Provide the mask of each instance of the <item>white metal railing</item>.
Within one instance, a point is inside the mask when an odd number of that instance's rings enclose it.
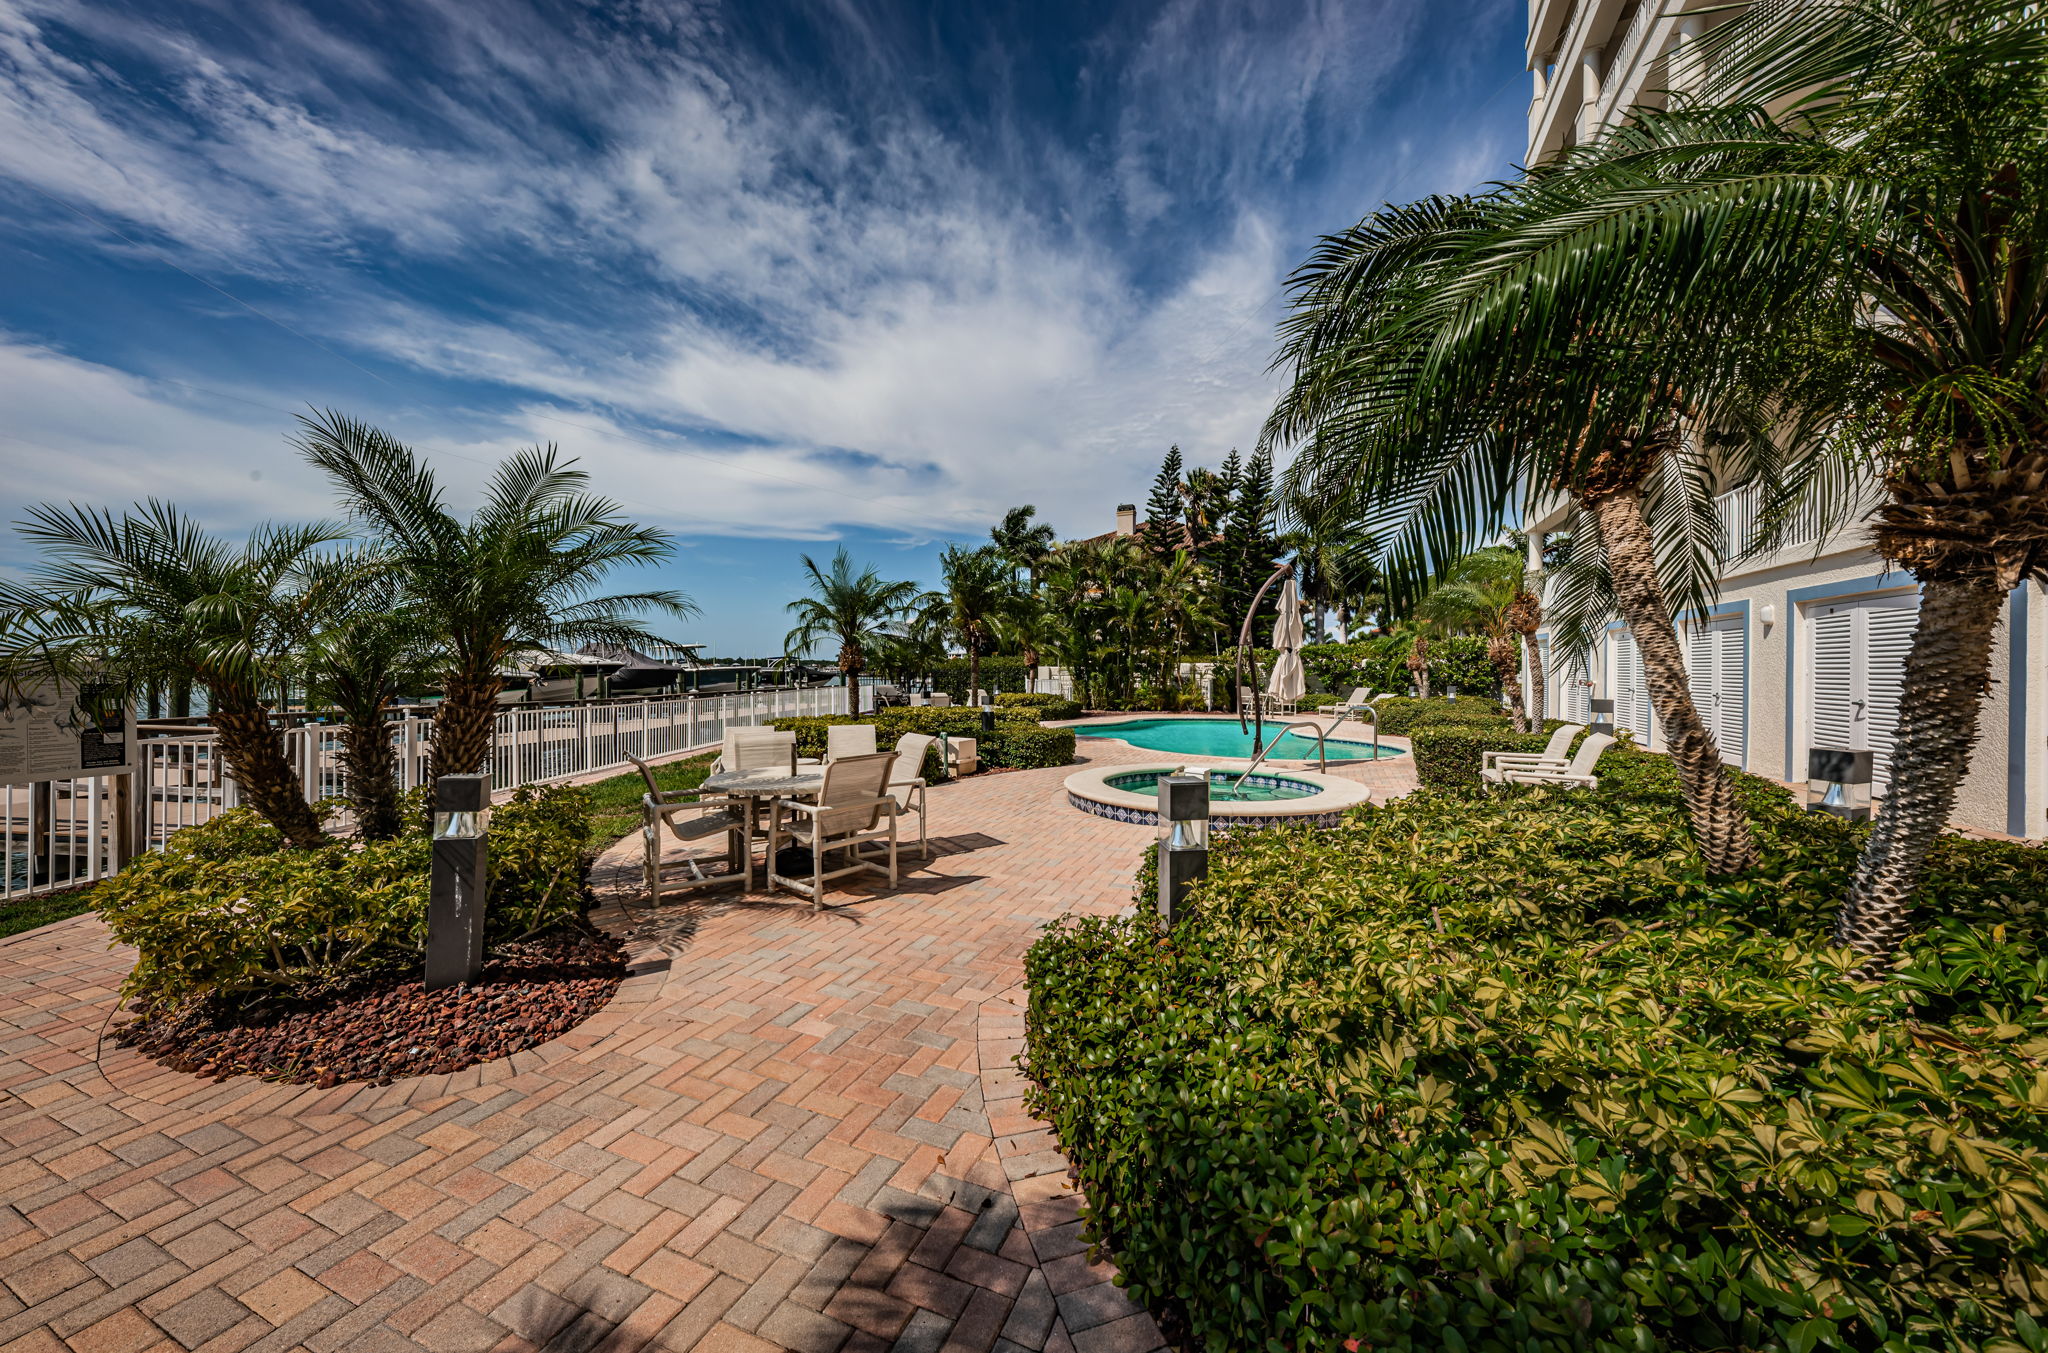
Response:
[[[5,812],[7,869],[0,879],[0,900],[97,881],[140,850],[161,847],[178,828],[202,823],[240,803],[240,792],[210,732],[139,740],[135,776],[86,777],[0,789],[0,812]],[[627,755],[646,759],[717,746],[728,727],[754,726],[776,718],[833,714],[844,710],[844,688],[810,687],[701,697],[684,696],[572,706],[511,707],[498,713],[491,760],[494,788],[500,791],[625,767]],[[345,789],[340,763],[341,729],[334,725],[308,725],[285,732],[286,751],[309,801],[338,795]],[[429,776],[431,719],[410,717],[389,723],[401,792],[424,784]]]
[[[1757,481],[1717,496],[1716,503],[1723,535],[1724,558],[1731,563],[1749,555],[1756,542],[1762,487]],[[1777,543],[1779,549],[1814,544],[1823,534],[1822,514],[1808,505],[1797,510],[1783,529]]]

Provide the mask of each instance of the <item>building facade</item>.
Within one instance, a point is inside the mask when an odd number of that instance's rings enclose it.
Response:
[[[1791,783],[1804,780],[1809,749],[1871,750],[1882,794],[1898,715],[1904,661],[1918,617],[1918,588],[1911,577],[1888,569],[1860,524],[1831,534],[1799,530],[1771,555],[1730,565],[1712,614],[1680,616],[1692,694],[1727,763]],[[1536,91],[1529,112],[1529,161],[1537,162],[1687,85],[1693,66],[1686,47],[1730,13],[1723,0],[1531,0],[1527,53]],[[2040,587],[2022,583],[2006,606],[1993,661],[1993,691],[1983,707],[1979,742],[1957,804],[1955,825],[2023,837],[2048,837],[2048,598]],[[1546,653],[1549,711],[1584,720],[1593,697],[1613,700],[1615,722],[1653,751],[1663,744],[1628,627],[1616,623],[1589,654]],[[1757,490],[1749,485],[1720,496],[1724,537],[1734,546],[1747,539],[1755,520]],[[1561,528],[1564,512],[1542,512],[1527,523],[1533,539]]]

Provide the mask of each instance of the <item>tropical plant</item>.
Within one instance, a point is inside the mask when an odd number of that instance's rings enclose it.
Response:
[[[1010,509],[1000,524],[991,530],[992,547],[1017,570],[1035,578],[1046,557],[1057,542],[1056,533],[1049,524],[1034,521],[1037,510],[1035,506],[1026,505]]]
[[[1662,494],[1700,511],[1659,510],[1659,490],[1672,482],[1697,487],[1709,447],[1686,433],[1688,417],[1716,431],[1712,452],[1723,465],[1774,468],[1783,453],[1765,434],[1765,393],[1755,381],[1730,379],[1724,362],[1742,334],[1678,332],[1660,314],[1621,310],[1596,325],[1518,304],[1504,275],[1583,266],[1541,253],[1540,241],[1569,255],[1569,232],[1546,188],[1550,175],[1530,179],[1480,198],[1440,199],[1378,211],[1350,231],[1326,239],[1294,279],[1295,299],[1281,354],[1294,376],[1267,426],[1266,440],[1304,443],[1288,474],[1288,498],[1318,511],[1355,511],[1383,538],[1383,565],[1395,605],[1411,602],[1453,560],[1484,542],[1515,507],[1532,515],[1543,496],[1559,490],[1578,506],[1603,549],[1616,604],[1636,637],[1650,691],[1710,867],[1732,873],[1755,864],[1756,844],[1719,754],[1693,703],[1666,585],[1679,561],[1681,600],[1704,609],[1717,581],[1718,528],[1706,493]],[[1518,271],[1499,261],[1517,247],[1539,258]]]
[[[1524,630],[1534,630],[1526,614],[1535,604],[1526,584],[1523,553],[1511,546],[1497,546],[1469,553],[1451,564],[1442,580],[1425,595],[1416,608],[1417,617],[1451,630],[1476,631],[1487,639],[1489,659],[1510,702],[1510,712],[1516,732],[1527,731],[1527,712],[1521,680]]]
[[[941,553],[941,587],[919,599],[918,606],[934,630],[960,645],[969,661],[969,696],[980,690],[980,659],[993,649],[998,637],[1022,608],[1021,593],[1004,555],[995,547],[965,548],[954,544]]]
[[[797,620],[784,641],[785,651],[803,654],[828,641],[837,645],[836,664],[846,684],[849,715],[859,715],[859,678],[869,667],[871,654],[901,642],[902,629],[920,595],[915,582],[887,581],[872,566],[856,570],[846,549],[837,550],[828,571],[807,554],[800,559],[809,581],[810,594],[789,603],[786,608]]]
[[[551,445],[522,451],[498,465],[486,482],[482,505],[465,521],[448,510],[437,475],[409,448],[375,428],[330,410],[300,417],[301,433],[294,441],[308,461],[328,474],[353,517],[374,535],[380,556],[402,578],[407,595],[432,625],[443,657],[442,698],[433,715],[433,773],[480,772],[490,757],[503,670],[520,650],[586,642],[631,646],[660,642],[635,616],[642,611],[683,618],[695,612],[687,597],[671,589],[593,596],[603,577],[623,566],[658,563],[672,552],[667,533],[626,521],[619,503],[587,493],[588,476]]]
[[[1897,947],[1931,847],[1947,823],[1976,742],[2000,608],[2021,580],[2048,581],[2048,155],[2048,29],[2037,6],[2014,0],[1830,0],[1746,17],[1717,30],[1701,61],[1709,76],[1700,92],[1607,137],[1553,175],[1581,222],[1629,222],[1594,239],[1579,265],[1521,267],[1528,306],[1552,308],[1580,324],[1602,324],[1618,309],[1658,309],[1680,331],[1762,326],[1766,342],[1815,357],[1784,390],[1785,406],[1822,433],[1825,453],[1806,474],[1764,478],[1766,522],[1789,518],[1810,486],[1874,480],[1883,488],[1871,527],[1876,550],[1920,581],[1920,621],[1905,668],[1888,794],[1836,925],[1835,940],[1877,960]]]
[[[117,517],[111,511],[44,505],[32,509],[17,529],[45,555],[23,582],[0,583],[0,616],[5,616],[0,679],[12,687],[52,678],[70,686],[106,679],[131,689],[142,683],[197,684],[208,693],[207,720],[242,798],[295,848],[316,848],[328,839],[285,750],[282,730],[273,722],[310,617],[305,601],[306,571],[317,550],[341,535],[329,525],[260,526],[238,547],[208,533],[170,504],[151,500]]]
[[[368,842],[389,839],[401,830],[397,764],[386,713],[397,696],[430,685],[441,666],[434,623],[407,593],[404,578],[377,556],[357,552],[318,560],[309,571],[308,610],[313,620],[297,664],[303,673],[309,706],[337,709],[343,718],[339,764],[358,835]]]

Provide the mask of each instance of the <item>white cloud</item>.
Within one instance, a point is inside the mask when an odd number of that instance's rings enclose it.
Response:
[[[1163,4],[1121,65],[1097,86],[1116,108],[1104,145],[1074,146],[1014,125],[971,134],[932,123],[907,92],[918,77],[875,25],[846,11],[842,58],[873,104],[856,117],[772,66],[740,63],[713,13],[665,6],[606,27],[506,6],[423,3],[405,37],[436,66],[426,88],[313,11],[263,6],[232,52],[145,18],[115,20],[74,0],[0,0],[0,172],[155,241],[197,272],[290,281],[294,326],[429,374],[502,387],[500,406],[468,415],[354,408],[424,447],[489,460],[519,439],[554,438],[585,459],[603,489],[684,530],[822,536],[842,525],[975,533],[1004,506],[1029,500],[1074,534],[1102,528],[1110,505],[1139,491],[1170,440],[1205,458],[1253,439],[1274,387],[1267,370],[1276,284],[1293,259],[1267,199],[1315,143],[1317,119],[1357,122],[1414,37],[1416,9],[1307,0],[1283,21],[1214,0]],[[23,344],[0,348],[0,382],[46,370],[112,394],[108,409],[64,420],[42,399],[19,435],[79,450],[78,493],[182,495],[194,458],[143,453],[152,410],[178,448],[212,441],[220,465],[275,464],[282,418],[225,421],[169,388]],[[387,283],[381,265],[394,259],[476,277],[478,303],[440,306]],[[188,481],[224,513],[279,510],[290,497],[268,479],[240,488],[240,469]],[[103,65],[67,56],[69,32],[153,69],[154,100]]]

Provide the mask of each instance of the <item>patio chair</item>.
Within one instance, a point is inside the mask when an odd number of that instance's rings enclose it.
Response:
[[[721,751],[712,768],[712,773],[717,773],[780,768],[793,773],[796,761],[794,732],[758,727],[741,727],[726,730]]]
[[[815,911],[821,908],[826,882],[858,872],[884,873],[893,889],[898,880],[897,808],[887,788],[897,756],[892,752],[835,761],[825,768],[824,781],[815,802],[783,798],[774,802],[769,828],[767,888],[780,886],[809,898]],[[786,841],[809,848],[812,864],[809,880],[787,877],[776,872],[776,856]],[[859,847],[887,842],[888,868],[865,857]],[[824,856],[835,849],[847,852],[851,861],[838,869],[826,870]]]
[[[926,796],[928,785],[921,773],[929,750],[938,740],[932,735],[909,733],[899,738],[895,750],[897,761],[886,790],[896,802],[898,814],[913,813],[918,818],[920,858],[930,859]]]
[[[1524,753],[1492,750],[1483,752],[1482,780],[1492,783],[1506,783],[1503,777],[1506,770],[1561,769],[1569,762],[1566,753],[1572,741],[1584,729],[1582,724],[1566,724],[1555,729],[1542,753]]]
[[[723,837],[730,855],[738,837],[738,854],[743,863],[740,873],[708,875],[695,857],[683,861],[693,877],[679,885],[683,891],[737,882],[745,892],[751,888],[751,853],[746,849],[748,829],[745,802],[696,790],[663,790],[657,784],[651,767],[640,759],[627,756],[644,778],[648,789],[642,798],[643,871],[650,905],[659,906],[663,894],[660,882],[661,830],[665,826],[672,837],[681,843],[697,843]]]
[[[1503,783],[1591,789],[1597,787],[1598,779],[1592,772],[1600,756],[1616,739],[1604,733],[1592,733],[1582,741],[1570,762],[1559,768],[1505,769],[1500,772]]]
[[[831,725],[827,727],[827,746],[825,760],[827,764],[849,757],[877,754],[877,726],[870,724],[848,725]]]
[[[1263,694],[1258,697],[1259,707],[1267,713],[1274,715],[1294,716],[1298,712],[1295,702],[1279,699],[1269,694]],[[1242,711],[1250,711],[1254,703],[1254,694],[1250,687],[1239,686],[1239,706]]]

